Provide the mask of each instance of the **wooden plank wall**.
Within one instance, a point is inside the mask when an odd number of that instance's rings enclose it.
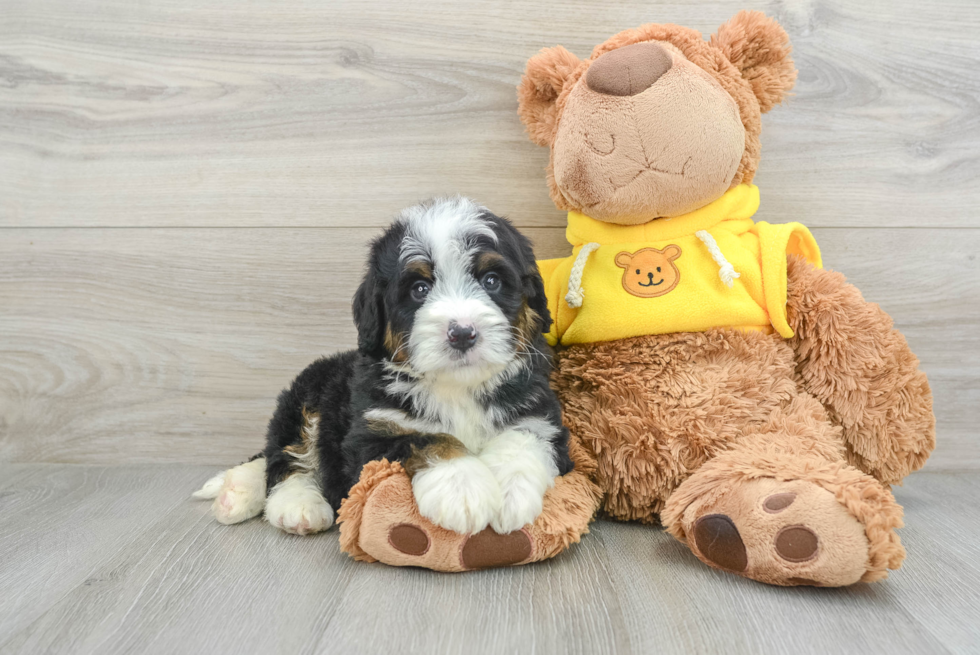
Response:
[[[934,470],[980,467],[980,262],[980,41],[977,3],[723,0],[694,3],[633,0],[621,2],[397,1],[203,0],[135,4],[126,0],[0,0],[0,461],[91,463],[230,463],[258,450],[275,395],[312,357],[354,344],[349,305],[368,242],[399,208],[429,195],[460,192],[474,197],[528,230],[542,256],[564,255],[563,216],[548,200],[543,171],[548,153],[528,142],[516,114],[515,88],[526,60],[541,47],[561,43],[581,57],[614,32],[646,22],[677,22],[707,34],[741,8],[759,8],[777,17],[790,33],[800,74],[795,96],[764,118],[760,220],[803,222],[813,228],[829,266],[842,271],[893,315],[928,371],[935,395],[940,444],[929,465]]]

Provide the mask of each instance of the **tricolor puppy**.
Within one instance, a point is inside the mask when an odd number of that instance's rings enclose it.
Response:
[[[270,523],[288,532],[304,534],[326,529],[366,463],[383,458],[402,462],[412,479],[412,487],[421,514],[438,525],[460,533],[475,533],[489,526],[499,533],[514,531],[533,521],[541,511],[543,495],[557,477],[572,470],[558,401],[548,384],[551,361],[543,335],[552,321],[530,243],[510,223],[468,200],[459,197],[431,201],[406,209],[372,246],[367,272],[352,302],[359,349],[314,361],[281,395],[269,426],[265,450],[253,460],[213,478],[196,496],[215,499],[213,510],[220,523],[236,523],[264,512]]]

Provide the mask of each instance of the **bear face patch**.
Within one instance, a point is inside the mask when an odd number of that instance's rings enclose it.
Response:
[[[679,282],[680,273],[673,261],[681,256],[682,252],[679,246],[672,244],[661,250],[654,248],[644,248],[633,253],[624,251],[617,254],[615,260],[616,265],[624,270],[622,281],[623,288],[632,295],[643,298],[651,298],[664,295],[674,289]]]

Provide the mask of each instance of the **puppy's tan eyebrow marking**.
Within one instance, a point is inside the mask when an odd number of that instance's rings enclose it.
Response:
[[[476,259],[475,266],[477,272],[481,273],[491,269],[504,261],[503,256],[496,252],[483,252],[478,255]]]
[[[406,264],[405,272],[415,274],[430,280],[433,279],[433,270],[431,265],[428,261],[414,260]]]

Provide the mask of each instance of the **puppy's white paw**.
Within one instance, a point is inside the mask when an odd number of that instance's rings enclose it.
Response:
[[[266,459],[260,458],[227,470],[224,474],[223,484],[212,505],[212,511],[217,521],[223,524],[235,524],[254,517],[261,513],[265,504],[266,488]]]
[[[498,483],[485,464],[472,455],[452,459],[439,461],[415,474],[412,480],[413,491],[420,513],[435,524],[452,531],[463,534],[471,534],[484,530],[501,508],[501,491]]]
[[[289,533],[300,535],[312,534],[328,529],[334,522],[334,511],[324,498],[314,477],[308,474],[294,474],[273,488],[266,502],[265,517],[273,525]]]
[[[487,444],[480,456],[498,482],[502,495],[501,509],[491,520],[490,525],[497,533],[504,534],[517,530],[534,521],[542,511],[544,493],[551,487],[558,472],[550,446],[544,440],[529,432],[522,430],[509,430],[497,436]]]
[[[202,488],[192,494],[192,497],[196,499],[214,499],[219,495],[224,484],[227,471],[223,471],[205,482]]]
[[[505,534],[517,530],[534,521],[542,511],[544,491],[539,481],[523,477],[514,477],[502,490],[502,508],[491,521],[490,525],[498,534]]]

